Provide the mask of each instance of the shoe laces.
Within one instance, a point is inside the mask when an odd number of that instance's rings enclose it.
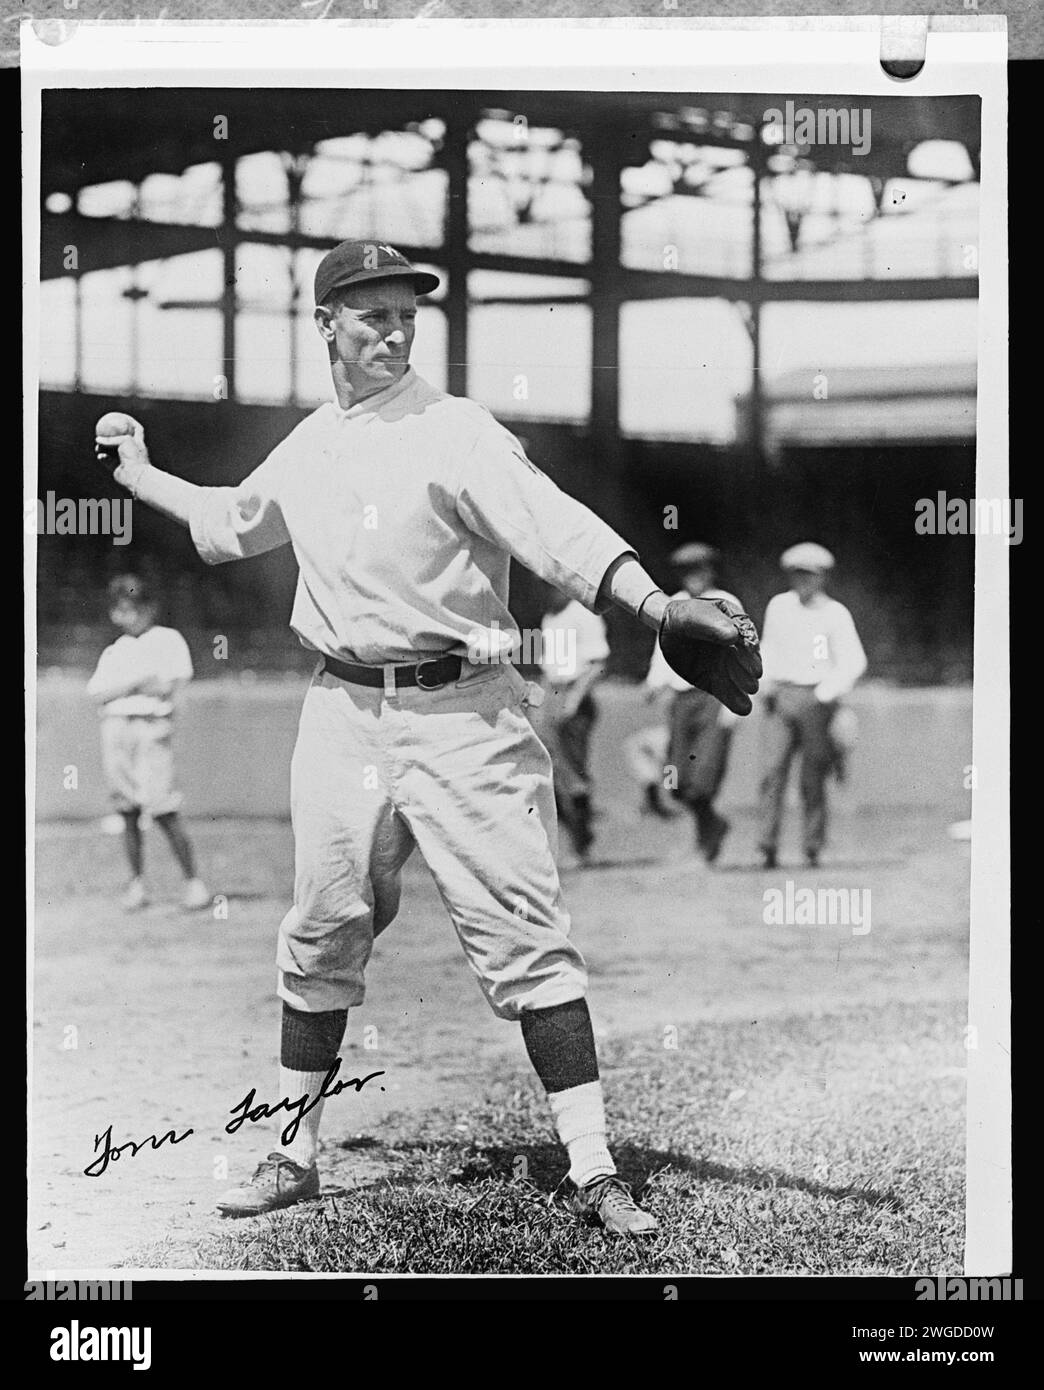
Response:
[[[616,1212],[630,1212],[639,1210],[628,1184],[615,1175],[606,1175],[595,1179],[584,1189],[597,1207],[605,1206]]]
[[[259,1163],[253,1177],[254,1182],[270,1176],[278,1184],[281,1171],[285,1167],[289,1168],[292,1176],[302,1171],[301,1166],[283,1154],[273,1153]]]

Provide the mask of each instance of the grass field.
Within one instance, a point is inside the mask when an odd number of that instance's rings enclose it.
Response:
[[[888,1007],[815,1021],[788,1019],[768,1029],[744,1023],[684,1029],[673,1053],[646,1041],[611,1045],[604,1053],[618,1164],[661,1221],[662,1234],[640,1245],[582,1229],[554,1195],[564,1166],[535,1088],[493,1071],[463,1123],[450,1124],[440,1107],[394,1116],[373,1136],[341,1140],[341,1153],[363,1152],[386,1170],[380,1178],[298,1209],[204,1238],[197,1257],[208,1268],[244,1270],[503,1273],[897,1274],[962,1267],[962,1085],[953,1060],[954,1009]],[[921,1037],[915,1056],[904,1040]]]
[[[347,1076],[383,1070],[384,1092],[347,1093],[326,1105],[321,1198],[286,1213],[234,1223],[217,1217],[212,1202],[275,1145],[274,1122],[229,1137],[222,1126],[248,1088],[275,1100],[279,1005],[274,996],[274,938],[292,880],[290,827],[277,820],[197,820],[191,825],[211,887],[227,897],[227,918],[179,912],[176,881],[157,835],[147,845],[157,904],[128,918],[114,904],[123,873],[118,844],[89,823],[44,826],[37,849],[30,1271],[209,1269],[386,1272],[961,1273],[969,850],[947,838],[948,809],[879,812],[842,797],[823,867],[756,868],[754,824],[740,814],[719,868],[711,873],[690,857],[688,825],[643,819],[612,747],[600,752],[602,809],[595,867],[564,873],[575,938],[588,959],[614,1148],[621,1168],[661,1219],[661,1234],[641,1246],[611,1240],[574,1220],[559,1201],[565,1166],[516,1029],[488,1013],[423,864],[407,865],[403,911],[375,946],[366,1004],[352,1013],[343,1057]],[[870,891],[872,929],[766,925],[763,894],[786,884]],[[97,1178],[85,1177],[96,1139],[111,1123],[113,1143],[192,1128],[184,1141],[126,1156]]]

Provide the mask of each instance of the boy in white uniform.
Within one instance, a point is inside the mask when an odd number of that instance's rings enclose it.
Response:
[[[195,910],[210,905],[208,889],[196,874],[193,849],[179,817],[182,795],[175,788],[171,737],[175,694],[194,674],[186,640],[175,629],[155,625],[156,606],[143,580],[126,574],[113,580],[109,587],[110,618],[122,635],[103,651],[86,691],[100,705],[103,764],[111,795],[124,824],[124,842],[132,877],[122,901],[125,909],[134,910],[147,905],[148,896],[143,877],[142,813],[147,813],[164,832],[185,879],[183,907]]]

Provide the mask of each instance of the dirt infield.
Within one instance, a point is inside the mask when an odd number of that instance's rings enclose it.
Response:
[[[146,845],[158,904],[130,918],[115,903],[123,873],[118,841],[101,835],[96,824],[44,826],[38,843],[35,939],[30,1274],[138,1267],[143,1256],[168,1268],[199,1268],[198,1246],[228,1229],[213,1212],[213,1198],[273,1146],[273,1122],[228,1137],[222,1126],[250,1088],[274,1101],[279,1009],[274,994],[274,934],[288,903],[292,850],[289,826],[281,821],[195,820],[191,825],[212,890],[228,897],[228,920],[176,909],[177,883],[158,835]],[[768,1037],[801,1028],[800,1075],[764,1075],[740,1083],[719,1063],[699,1073],[699,1101],[725,1098],[737,1088],[789,1095],[786,1134],[767,1105],[757,1153],[768,1168],[787,1162],[787,1146],[834,1081],[854,1096],[865,1086],[887,1113],[890,1085],[903,1085],[894,1105],[905,1114],[911,1094],[937,1095],[940,1084],[956,1087],[950,1112],[961,1105],[963,1008],[967,990],[968,852],[946,836],[953,805],[918,811],[859,810],[858,788],[841,799],[829,854],[815,875],[797,865],[769,874],[755,868],[753,823],[740,816],[719,867],[711,873],[690,858],[688,826],[641,818],[616,746],[600,751],[597,864],[565,875],[576,939],[589,961],[595,1027],[611,1047],[693,1045],[694,1027],[746,1024]],[[351,1015],[343,1069],[348,1076],[384,1071],[379,1084],[328,1103],[323,1182],[353,1189],[379,1178],[385,1163],[379,1143],[343,1144],[409,1126],[411,1114],[451,1135],[465,1133],[491,1079],[532,1086],[518,1030],[490,1016],[426,871],[415,858],[407,868],[403,912],[376,944],[366,1004]],[[766,924],[764,894],[791,885],[871,892],[871,928]],[[951,1171],[963,1161],[959,1128],[934,1125],[939,1107],[924,1106],[924,1133],[910,1135],[924,1160]],[[113,1144],[193,1129],[180,1143],[125,1156],[96,1178],[83,1173],[96,1157],[95,1138],[111,1124]],[[831,1045],[839,1020],[857,1010],[866,1023],[844,1054],[843,1079]],[[694,1132],[641,1136],[653,1148],[700,1140]],[[860,1157],[839,1132],[827,1138],[857,1172]],[[962,1194],[940,1197],[960,1219]]]

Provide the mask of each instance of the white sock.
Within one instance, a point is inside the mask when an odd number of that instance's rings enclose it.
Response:
[[[309,1167],[315,1162],[318,1150],[318,1136],[325,1098],[304,1115],[291,1141],[287,1143],[282,1140],[283,1130],[297,1119],[298,1110],[279,1111],[275,1117],[278,1126],[276,1150],[304,1167]],[[279,1072],[279,1096],[294,1102],[307,1093],[310,1099],[320,1092],[329,1070],[310,1072],[293,1071],[281,1066]]]
[[[598,1176],[616,1174],[616,1167],[607,1146],[607,1133],[601,1081],[594,1081],[547,1095],[559,1138],[568,1151],[570,1162],[569,1177],[579,1187]]]

